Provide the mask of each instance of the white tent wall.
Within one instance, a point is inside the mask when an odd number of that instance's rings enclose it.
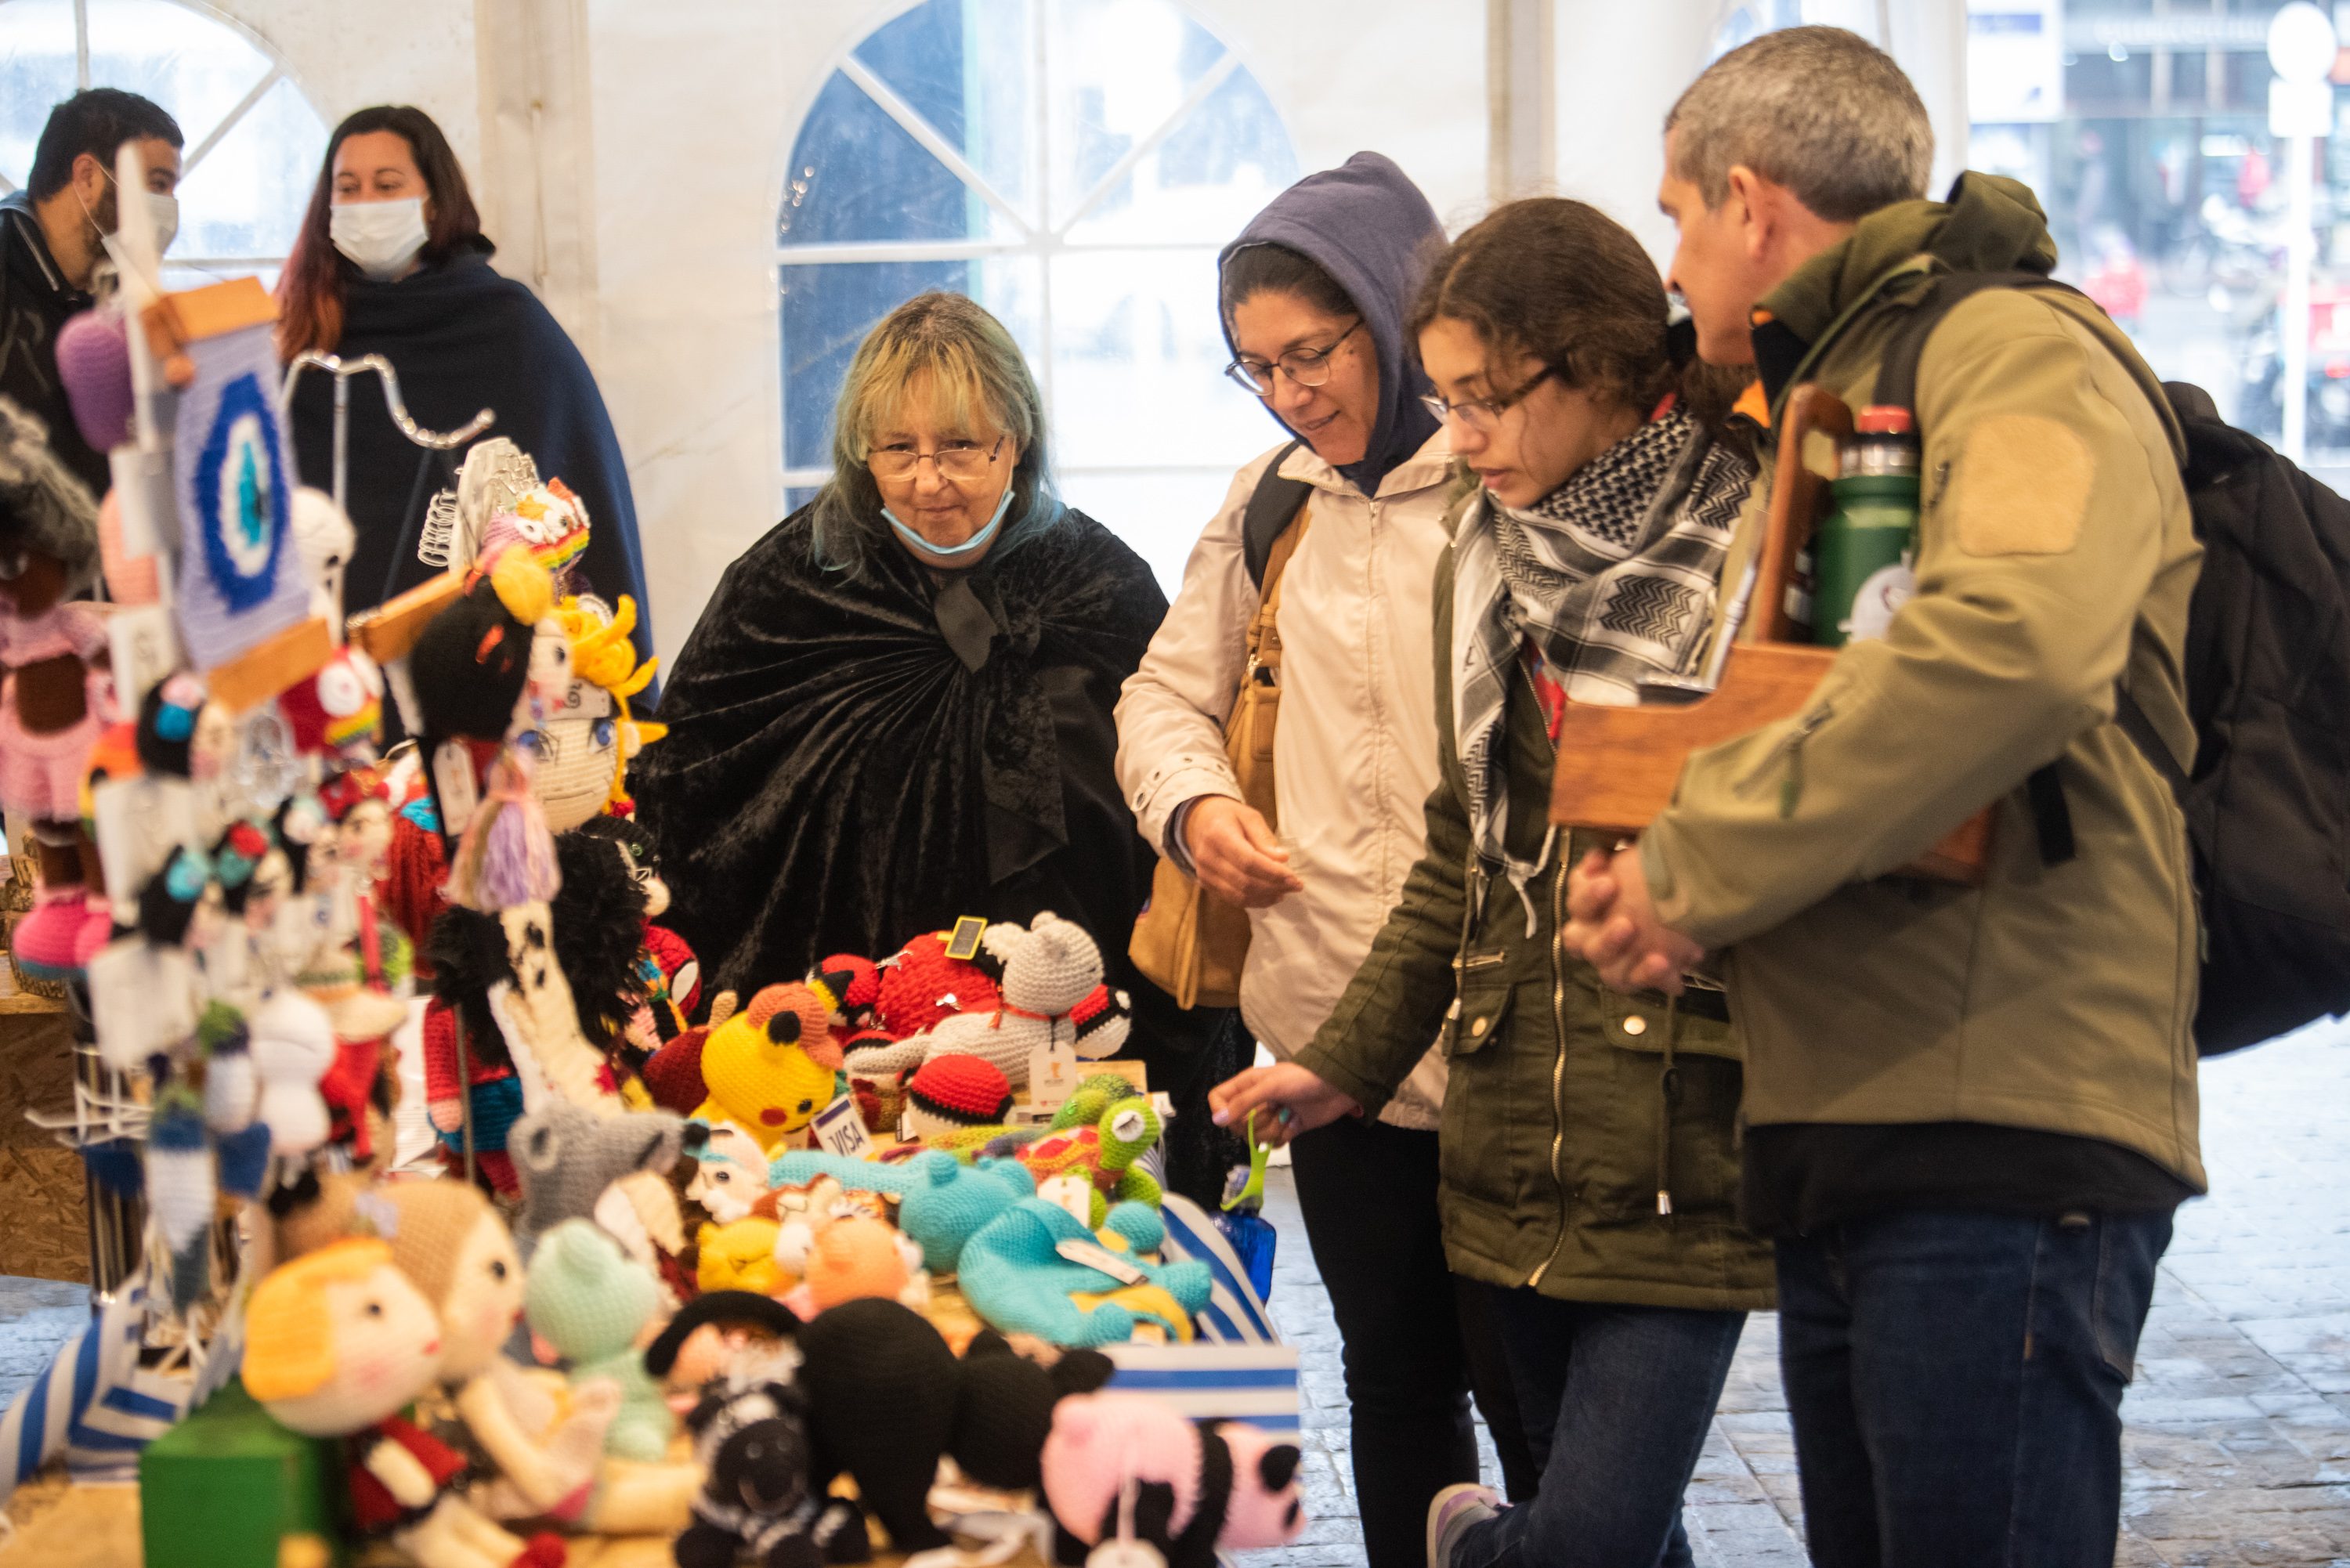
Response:
[[[329,127],[357,109],[383,103],[409,103],[427,110],[442,128],[470,177],[482,170],[475,60],[475,0],[207,0],[195,7],[234,21],[284,57],[296,81]]]
[[[782,514],[775,225],[792,140],[802,117],[841,56],[907,1],[775,0],[588,0],[593,112],[597,369],[628,456],[640,518],[657,639],[665,653],[679,649],[723,567]],[[1485,38],[1479,11],[1463,4],[1468,27],[1433,26],[1427,8],[1393,0],[1185,0],[1190,8],[1243,57],[1285,120],[1302,169],[1326,168],[1367,147],[1395,155],[1447,217],[1472,217],[1483,201],[1486,176]],[[570,9],[578,0],[480,0],[482,14],[527,5]]]
[[[658,643],[673,659],[726,565],[779,518],[783,508],[775,222],[794,133],[845,51],[914,0],[208,0],[277,49],[328,123],[368,103],[411,101],[439,119],[473,182],[500,270],[534,286],[595,367],[631,470]],[[1747,0],[1182,0],[1242,57],[1284,118],[1302,169],[1326,168],[1367,147],[1396,156],[1455,231],[1498,197],[1549,189],[1591,200],[1632,227],[1662,262],[1672,236],[1655,207],[1661,114],[1704,62],[1721,27]],[[1891,45],[1935,115],[1938,186],[1964,163],[1964,0],[1802,0],[1804,19],[1839,22]]]

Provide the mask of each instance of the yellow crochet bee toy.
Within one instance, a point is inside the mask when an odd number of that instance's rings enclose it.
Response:
[[[708,1096],[694,1116],[708,1124],[731,1123],[750,1135],[770,1155],[792,1135],[806,1127],[833,1097],[843,1053],[830,1035],[827,1009],[822,998],[806,984],[795,983],[765,987],[743,1009],[710,1033],[703,1046],[700,1066]]]

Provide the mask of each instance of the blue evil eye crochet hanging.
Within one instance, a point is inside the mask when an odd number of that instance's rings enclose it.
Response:
[[[181,519],[182,577],[178,608],[184,645],[197,668],[211,670],[306,618],[310,604],[296,550],[288,546],[294,486],[277,406],[279,375],[270,326],[258,322],[196,339],[186,346],[194,376],[181,394],[175,424],[177,504]]]

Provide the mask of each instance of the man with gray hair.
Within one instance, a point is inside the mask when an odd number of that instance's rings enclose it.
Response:
[[[1749,1225],[1777,1241],[1783,1369],[1797,1443],[1810,1552],[1818,1565],[2109,1565],[2118,1528],[2120,1402],[2176,1205],[2201,1190],[2193,1040],[2199,934],[2183,820],[2164,780],[2114,720],[2123,687],[2177,759],[2193,752],[2180,668],[2199,555],[2180,473],[2181,435],[2154,375],[2096,307],[2069,292],[2005,286],[1965,293],[1925,338],[1911,400],[1923,481],[1906,593],[1883,636],[1847,644],[1798,716],[1690,756],[1672,803],[1628,848],[1578,868],[1565,938],[1620,989],[1663,985],[1715,954],[1746,1060],[1744,1207]],[[1811,26],[1765,35],[1721,58],[1691,86],[1668,117],[1661,204],[1680,230],[1671,280],[1694,312],[1703,358],[1756,368],[1776,430],[1793,386],[1815,382],[1858,410],[1874,402],[1891,338],[1948,275],[2048,273],[2056,254],[2033,193],[2016,182],[1970,172],[1941,202],[1922,200],[1932,137],[1921,102],[1889,58],[1850,32]],[[1920,880],[1901,869],[1988,803],[1996,815],[1981,886]],[[1754,556],[1768,496],[1760,485],[1725,567],[1725,607]],[[2043,778],[2052,764],[2073,832],[2054,835]]]

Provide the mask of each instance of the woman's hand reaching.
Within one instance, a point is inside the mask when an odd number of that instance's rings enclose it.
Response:
[[[1298,1133],[1325,1126],[1345,1116],[1362,1116],[1363,1106],[1302,1066],[1285,1063],[1247,1069],[1213,1089],[1209,1096],[1213,1120],[1217,1126],[1245,1126],[1250,1111],[1259,1112],[1253,1135],[1257,1141],[1280,1147]]]
[[[1196,800],[1184,824],[1185,837],[1200,884],[1233,904],[1245,908],[1267,908],[1303,888],[1303,882],[1287,867],[1287,852],[1279,847],[1276,835],[1260,812],[1232,797],[1210,795]]]

